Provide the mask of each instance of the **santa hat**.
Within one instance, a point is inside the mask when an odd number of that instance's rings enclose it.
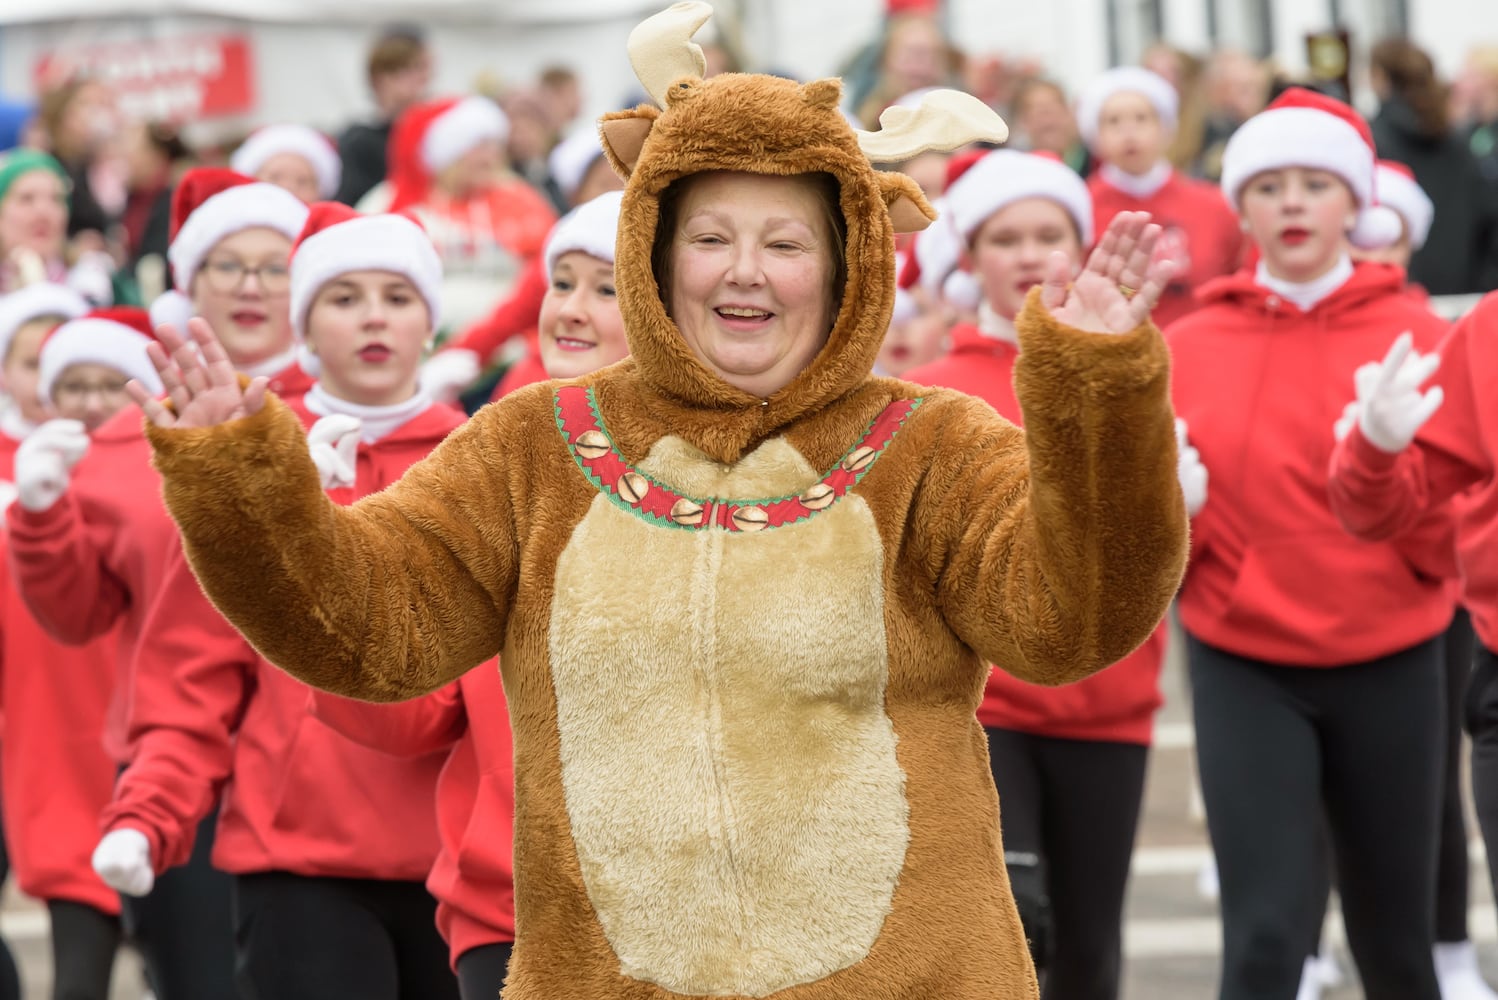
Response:
[[[190,298],[176,290],[167,290],[153,300],[149,306],[150,327],[153,331],[162,326],[170,326],[179,333],[183,333],[187,328],[187,324],[194,314],[193,304]]]
[[[75,291],[65,285],[42,282],[25,286],[11,293],[0,295],[0,361],[8,354],[13,338],[22,326],[42,317],[60,317],[65,320],[77,318],[89,309],[88,303]]]
[[[235,151],[230,161],[231,169],[247,176],[255,176],[269,159],[284,153],[290,153],[301,157],[310,164],[317,179],[320,198],[330,199],[337,193],[342,173],[341,160],[333,144],[321,133],[302,125],[283,124],[264,127],[256,131]]]
[[[1423,247],[1428,237],[1435,213],[1433,202],[1417,181],[1412,171],[1405,164],[1381,160],[1377,162],[1376,187],[1380,205],[1396,212],[1408,229],[1411,249],[1416,251]]]
[[[1093,238],[1092,200],[1085,183],[1077,174],[1058,159],[1050,155],[997,149],[986,154],[944,193],[952,224],[962,244],[967,245],[984,222],[995,213],[1013,203],[1030,198],[1046,198],[1061,204],[1076,225],[1082,247],[1090,246]]]
[[[548,168],[561,193],[571,202],[594,164],[605,156],[597,129],[590,128],[575,132],[556,145],[548,156]]]
[[[1254,176],[1265,171],[1293,167],[1323,170],[1339,176],[1351,191],[1361,212],[1349,236],[1355,247],[1376,248],[1396,243],[1401,232],[1397,217],[1377,210],[1374,143],[1368,123],[1350,106],[1329,96],[1293,86],[1258,114],[1249,119],[1230,137],[1222,157],[1221,187],[1231,203],[1237,207],[1241,191]]]
[[[253,228],[268,228],[294,240],[306,221],[308,207],[288,191],[229,170],[217,168],[196,168],[184,174],[173,195],[170,219],[170,243],[168,251],[175,287],[185,292],[190,291],[192,281],[209,252],[222,240],[238,232]]]
[[[956,308],[969,311],[976,309],[982,298],[981,287],[973,275],[960,267],[965,244],[954,225],[951,211],[944,198],[939,198],[933,205],[938,211],[938,220],[918,234],[910,254],[911,264],[901,271],[901,280],[907,284],[918,284],[932,296],[944,300]]]
[[[425,229],[410,217],[399,214],[362,215],[342,203],[322,202],[311,205],[305,225],[293,247],[290,263],[290,317],[297,341],[304,341],[308,314],[319,289],[345,273],[369,270],[391,272],[406,278],[426,303],[433,331],[441,326],[442,263]],[[301,360],[303,369],[313,376],[318,375],[316,357],[303,350]]]
[[[612,263],[615,259],[615,250],[620,210],[623,195],[622,191],[609,191],[571,210],[555,225],[546,243],[544,257],[547,275],[551,275],[559,258],[569,252],[580,251],[600,260]]]
[[[1109,99],[1121,93],[1141,93],[1154,108],[1163,126],[1168,130],[1176,129],[1179,108],[1179,96],[1175,88],[1162,76],[1141,67],[1119,67],[1107,71],[1092,80],[1082,91],[1078,98],[1077,121],[1079,132],[1089,148],[1095,146],[1103,108]]]
[[[147,346],[153,342],[148,312],[141,307],[125,306],[93,310],[58,327],[44,341],[40,353],[38,395],[43,402],[50,402],[56,380],[70,365],[92,363],[109,367],[141,382],[153,396],[162,392],[162,385],[157,372],[147,353]]]
[[[425,200],[434,177],[484,141],[506,142],[509,132],[509,118],[492,100],[480,97],[439,99],[414,105],[402,114],[393,127],[388,148],[389,178],[393,190],[390,211],[396,211]]]

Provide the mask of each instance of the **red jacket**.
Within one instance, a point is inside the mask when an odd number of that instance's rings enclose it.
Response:
[[[391,754],[420,755],[450,750],[437,783],[436,803],[440,849],[427,880],[427,888],[438,901],[437,926],[449,945],[452,964],[473,947],[514,940],[513,853],[514,780],[512,743],[506,703],[498,669],[492,661],[470,671],[458,681],[427,698],[396,705],[371,705],[315,691],[314,711],[318,718],[350,738]]]
[[[449,346],[474,351],[485,364],[505,342],[516,336],[534,332],[537,325],[542,301],[550,286],[550,278],[546,271],[544,257],[538,253],[528,261],[507,298],[495,307],[490,314],[464,331]]]
[[[310,689],[262,659],[203,596],[179,546],[170,555],[165,582],[152,605],[130,708],[130,733],[139,750],[121,778],[103,821],[107,829],[134,828],[148,836],[157,872],[187,860],[197,823],[208,813],[223,785],[213,864],[228,873],[284,871],[305,875],[416,881],[426,878],[438,846],[431,804],[442,755],[403,760],[360,746],[334,732],[312,715]],[[438,445],[463,419],[448,407],[435,404],[376,443],[359,445],[355,489],[334,492],[335,499],[348,500],[382,490]],[[314,419],[296,404],[308,425]]]
[[[1124,211],[1147,211],[1164,230],[1159,252],[1170,255],[1182,268],[1167,288],[1153,314],[1154,322],[1163,330],[1198,307],[1193,293],[1215,278],[1233,273],[1241,264],[1245,240],[1237,216],[1217,186],[1173,172],[1163,187],[1148,198],[1137,198],[1111,185],[1096,172],[1087,183],[1093,199],[1095,231],[1101,235],[1115,216]]]
[[[1453,328],[1440,346],[1441,366],[1430,384],[1443,387],[1445,402],[1418,435],[1415,445],[1394,456],[1376,449],[1355,429],[1335,452],[1330,489],[1332,505],[1345,526],[1366,539],[1398,538],[1416,527],[1431,510],[1459,492],[1474,491],[1459,504],[1462,515],[1457,558],[1462,572],[1462,602],[1470,611],[1479,638],[1489,650],[1498,650],[1498,487],[1493,480],[1498,443],[1498,294],[1490,294]]]
[[[54,506],[37,514],[12,503],[7,515],[11,577],[34,616],[54,638],[74,646],[99,638],[119,626],[114,692],[104,733],[105,747],[117,764],[128,764],[135,754],[124,723],[134,662],[151,599],[160,588],[168,555],[179,547],[175,527],[165,508],[140,413],[132,406],[124,409],[94,433],[88,454],[73,471],[69,488]],[[300,400],[313,381],[295,364],[270,381],[270,389],[288,401]]]
[[[1162,702],[1158,681],[1165,651],[1167,630],[1163,623],[1138,650],[1116,664],[1081,681],[1060,687],[1046,687],[1026,683],[997,668],[991,671],[977,716],[982,725],[1058,738],[1145,744],[1152,742],[1153,716]],[[1018,425],[1023,419],[1013,387],[1013,367],[1019,351],[1011,344],[986,336],[972,325],[959,325],[950,332],[951,350],[944,358],[906,373],[903,380],[920,384],[953,388],[987,401],[999,414]]]
[[[1450,508],[1435,513],[1407,543],[1370,543],[1348,536],[1331,511],[1326,482],[1335,422],[1354,395],[1354,371],[1363,363],[1381,358],[1397,334],[1409,329],[1423,350],[1435,346],[1446,324],[1403,294],[1403,270],[1387,265],[1359,264],[1344,285],[1306,313],[1258,284],[1247,270],[1204,288],[1202,308],[1166,332],[1172,352],[1173,399],[1210,476],[1206,506],[1193,521],[1192,559],[1178,603],[1184,628],[1203,641],[1240,656],[1301,667],[1333,667],[1382,657],[1440,634],[1450,621],[1454,605],[1440,575],[1450,563],[1452,524]]]

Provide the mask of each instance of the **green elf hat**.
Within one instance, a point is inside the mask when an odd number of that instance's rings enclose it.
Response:
[[[60,163],[52,156],[44,152],[27,148],[18,148],[0,156],[0,201],[4,200],[14,182],[24,175],[37,170],[47,170],[53,172],[67,187],[69,180],[68,175]]]

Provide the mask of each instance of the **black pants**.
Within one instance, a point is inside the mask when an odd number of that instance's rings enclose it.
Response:
[[[1115,1000],[1119,992],[1122,961],[1121,928],[1124,899],[1143,791],[1149,748],[1132,744],[1056,739],[997,729],[987,729],[991,765],[1000,801],[1002,835],[1010,881],[1043,975],[1045,1000]]]
[[[50,918],[54,977],[53,1000],[108,1000],[114,961],[122,935],[121,920],[84,903],[62,900],[50,900],[47,904]]]
[[[457,981],[449,967],[447,949],[435,927],[436,904],[421,882],[306,877],[278,871],[235,877],[236,977],[244,1000],[459,1000]]]
[[[140,952],[152,990],[159,1000],[233,1000],[236,996],[233,977],[234,959],[230,876],[211,867],[210,860],[216,827],[216,814],[212,814],[199,825],[192,854],[186,864],[169,870],[158,877],[152,890],[145,898],[122,896],[125,930]]]
[[[1301,669],[1254,662],[1216,649],[1188,636],[1198,759],[1209,830],[1219,867],[1224,944],[1221,1000],[1293,1000],[1318,914],[1315,884],[1318,849],[1317,826],[1323,813],[1331,841],[1349,941],[1368,1000],[1440,1000],[1433,960],[1435,875],[1443,745],[1444,703],[1441,637],[1375,661],[1333,669]]]
[[[461,996],[461,1000],[497,1000],[507,972],[513,948],[513,942],[498,942],[469,949],[459,957],[456,964]]]
[[[1464,707],[1465,724],[1472,740],[1472,756],[1471,761],[1474,804],[1480,830],[1488,853],[1490,877],[1497,895],[1498,892],[1498,829],[1498,653],[1479,644]]]

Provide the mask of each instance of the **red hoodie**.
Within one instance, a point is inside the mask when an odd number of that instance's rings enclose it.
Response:
[[[160,588],[168,555],[180,547],[174,525],[164,506],[139,410],[128,406],[94,433],[88,454],[73,471],[68,491],[48,510],[34,513],[12,503],[7,515],[11,579],[37,620],[53,637],[69,645],[82,645],[119,627],[114,692],[104,733],[105,749],[118,764],[128,764],[135,754],[124,723],[134,661],[151,600]],[[313,383],[295,364],[271,380],[270,389],[289,402],[300,400]]]
[[[1494,482],[1495,455],[1498,451],[1498,327],[1498,294],[1489,294],[1453,328],[1440,346],[1441,367],[1430,383],[1443,387],[1445,402],[1418,435],[1415,445],[1394,456],[1373,447],[1356,428],[1335,452],[1330,489],[1333,508],[1349,530],[1369,540],[1403,536],[1431,510],[1459,492],[1477,490],[1463,502],[1457,557],[1462,571],[1463,603],[1472,615],[1476,632],[1486,648],[1498,651],[1498,488]]]
[[[198,822],[210,811],[222,784],[222,802],[212,863],[230,873],[285,871],[303,875],[417,881],[426,878],[438,845],[430,804],[443,755],[403,760],[354,744],[312,717],[310,689],[260,657],[203,596],[179,546],[169,556],[165,582],[153,603],[137,668],[129,721],[138,754],[120,779],[103,819],[106,830],[134,828],[147,836],[158,873],[187,860]],[[447,406],[433,405],[376,443],[359,445],[355,488],[331,493],[341,503],[382,490],[437,446],[464,419]],[[294,406],[309,426],[315,419],[298,403]]]
[[[1347,535],[1331,511],[1325,474],[1334,444],[1333,425],[1354,395],[1354,371],[1363,363],[1381,358],[1397,334],[1409,329],[1422,350],[1435,346],[1446,324],[1403,294],[1404,271],[1389,265],[1358,264],[1348,281],[1306,313],[1259,284],[1247,270],[1203,288],[1203,308],[1169,329],[1174,404],[1210,476],[1207,504],[1193,522],[1193,552],[1179,602],[1182,625],[1201,641],[1246,658],[1301,667],[1331,667],[1368,661],[1409,647],[1443,632],[1454,612],[1450,592],[1439,575],[1450,560],[1451,510],[1437,511],[1408,544],[1364,542]]]
[[[1060,687],[1047,687],[1026,683],[997,668],[991,670],[977,715],[981,725],[1056,738],[1146,744],[1152,742],[1153,716],[1163,700],[1157,683],[1165,652],[1167,630],[1163,623],[1138,650],[1112,666],[1081,681]],[[923,385],[953,388],[986,401],[1001,415],[1017,425],[1022,424],[1022,414],[1013,387],[1013,368],[1019,352],[1013,344],[990,337],[970,325],[959,325],[950,332],[951,350],[944,358],[906,373],[903,380]]]
[[[1167,254],[1182,267],[1165,291],[1153,314],[1153,320],[1163,330],[1198,307],[1193,294],[1213,279],[1233,273],[1242,262],[1245,239],[1235,212],[1217,186],[1172,172],[1170,179],[1154,194],[1142,199],[1120,190],[1095,173],[1087,183],[1093,199],[1095,231],[1101,235],[1115,216],[1124,211],[1148,211],[1164,231],[1158,253]]]

